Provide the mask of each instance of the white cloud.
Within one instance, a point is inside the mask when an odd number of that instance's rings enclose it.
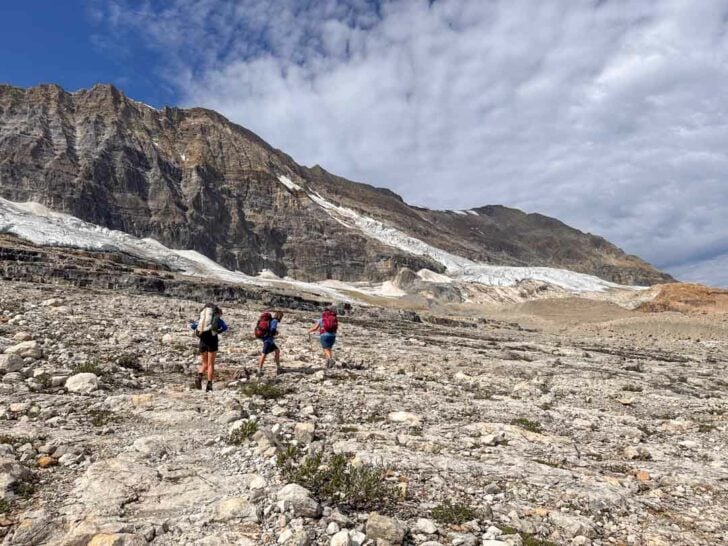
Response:
[[[411,203],[462,210],[483,204],[502,203],[555,216],[579,228],[602,235],[628,250],[669,269],[728,253],[728,99],[723,90],[728,87],[728,1],[613,0],[594,2],[515,0],[488,2],[480,0],[394,0],[375,3],[364,0],[326,0],[302,3],[295,0],[219,2],[211,0],[169,0],[163,4],[120,1],[104,3],[108,28],[114,36],[140,35],[165,61],[167,77],[177,86],[185,104],[212,107],[254,131],[304,164],[321,164],[334,173],[398,190]]]

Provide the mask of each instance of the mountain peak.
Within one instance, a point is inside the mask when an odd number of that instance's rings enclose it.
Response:
[[[51,84],[25,90],[4,86],[0,88],[0,196],[13,201],[36,201],[89,222],[140,237],[151,237],[172,248],[196,250],[232,269],[255,275],[266,268],[279,275],[302,279],[383,280],[393,278],[400,268],[444,270],[438,252],[474,263],[565,268],[625,284],[649,284],[670,278],[603,240],[570,228],[558,220],[501,206],[487,206],[458,214],[413,207],[391,190],[353,182],[329,173],[319,165],[304,168],[250,131],[205,108],[155,110],[128,98],[112,84],[99,84],[70,94]],[[382,236],[388,230],[402,235],[392,238]]]

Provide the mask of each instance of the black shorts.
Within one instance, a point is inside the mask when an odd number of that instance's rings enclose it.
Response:
[[[219,339],[217,335],[213,335],[211,332],[207,331],[202,333],[199,338],[199,353],[218,352],[218,345]]]

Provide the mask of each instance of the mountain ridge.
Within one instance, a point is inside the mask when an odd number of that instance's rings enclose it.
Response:
[[[249,130],[208,109],[167,107],[156,109],[127,97],[113,85],[103,84],[69,93],[53,83],[25,89],[0,84],[0,196],[13,201],[35,201],[94,223],[142,237],[152,237],[173,248],[194,249],[232,269],[255,275],[263,269],[304,280],[384,280],[392,277],[403,267],[444,272],[443,266],[428,256],[416,255],[388,245],[341,224],[310,198],[312,192],[335,204],[349,208],[450,253],[487,264],[557,267],[594,275],[620,284],[651,284],[673,280],[636,257],[629,256],[603,238],[573,229],[559,220],[498,205],[487,205],[464,211],[438,211],[409,205],[393,191],[338,177],[317,165],[305,168]],[[283,176],[302,189],[295,191],[281,183]]]

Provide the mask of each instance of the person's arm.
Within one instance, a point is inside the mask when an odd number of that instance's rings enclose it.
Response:
[[[195,321],[190,321],[189,325],[192,330],[196,330],[198,325],[199,324]]]
[[[308,331],[309,334],[316,332],[320,327],[320,325],[319,321],[316,321],[314,324]]]
[[[224,322],[222,318],[219,318],[219,333],[222,333],[227,331],[228,329],[228,325]]]

